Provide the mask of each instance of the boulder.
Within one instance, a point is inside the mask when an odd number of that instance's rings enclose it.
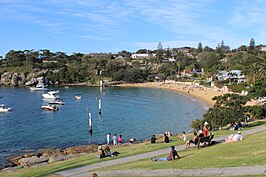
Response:
[[[32,166],[36,164],[47,162],[48,162],[49,159],[45,157],[41,156],[42,157],[33,156],[29,158],[23,158],[18,161],[19,165],[22,167],[28,167]]]
[[[49,149],[45,149],[38,151],[39,156],[38,154],[38,156],[50,157],[51,156],[60,156],[64,155],[64,154],[61,149],[57,148],[47,148]]]
[[[96,145],[84,145],[80,146],[76,146],[67,148],[63,150],[64,154],[73,154],[86,153],[97,152],[98,146]]]
[[[10,85],[12,76],[13,73],[11,72],[6,72],[2,75],[1,76],[1,83],[2,85],[6,85],[6,86]]]
[[[10,81],[10,86],[18,86],[19,76],[17,73],[13,73],[11,78]]]

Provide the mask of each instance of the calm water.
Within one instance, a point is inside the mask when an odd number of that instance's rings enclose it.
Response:
[[[138,140],[149,139],[152,134],[158,134],[170,130],[173,134],[190,130],[191,121],[197,118],[201,118],[205,110],[202,105],[189,98],[183,96],[174,92],[157,89],[137,88],[106,88],[104,92],[100,92],[99,87],[70,87],[68,90],[63,87],[51,88],[60,90],[60,97],[67,105],[61,105],[58,112],[48,112],[41,109],[44,102],[41,95],[44,92],[36,91],[30,91],[29,88],[18,88],[0,87],[0,96],[4,96],[0,100],[0,104],[4,103],[8,105],[12,108],[12,112],[8,113],[0,113],[0,156],[16,152],[23,151],[34,150],[47,147],[65,147],[69,146],[93,143],[105,143],[105,135],[109,132],[118,134],[122,134],[125,141],[132,137]],[[88,134],[88,111],[92,113],[93,129],[93,135]],[[98,115],[98,104],[96,97],[100,98],[102,102],[102,114]],[[76,94],[80,94],[83,98],[78,101],[72,99]]]

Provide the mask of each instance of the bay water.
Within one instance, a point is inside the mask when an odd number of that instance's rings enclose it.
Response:
[[[181,133],[183,131],[189,131],[191,128],[191,121],[201,117],[207,111],[202,104],[196,100],[173,91],[169,91],[156,88],[140,88],[110,87],[100,91],[99,87],[73,86],[68,88],[62,87],[52,87],[48,89],[60,90],[59,96],[66,104],[59,106],[59,111],[45,111],[40,108],[47,101],[42,99],[42,91],[30,91],[30,89],[25,87],[0,87],[0,104],[6,104],[12,108],[12,112],[4,113],[0,113],[0,157],[4,157],[8,155],[20,152],[29,152],[44,148],[56,147],[61,148],[78,145],[89,144],[101,144],[106,142],[106,134],[110,132],[112,134],[122,134],[123,140],[128,142],[128,138],[136,138],[137,141],[148,139],[154,134],[160,134],[169,131],[173,134]],[[92,115],[92,121],[93,133],[89,134],[88,115],[90,111]],[[101,99],[102,111],[101,115],[98,112],[98,100]],[[82,100],[74,100],[74,96],[78,94],[82,96]]]

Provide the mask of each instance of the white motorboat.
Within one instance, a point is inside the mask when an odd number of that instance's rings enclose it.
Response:
[[[77,100],[81,100],[81,95],[75,95],[74,99]]]
[[[49,103],[49,104],[60,105],[65,105],[65,103],[61,100],[57,99],[54,101]]]
[[[50,92],[42,94],[42,97],[45,99],[58,99],[59,97],[60,96],[52,92]]]
[[[11,111],[11,108],[10,108],[3,104],[1,104],[0,107],[0,112],[7,112]]]
[[[47,93],[52,94],[59,94],[59,90],[51,90]]]
[[[48,111],[58,111],[59,109],[56,105],[52,105],[48,104],[50,105],[45,105],[41,106],[42,109]]]
[[[47,89],[43,83],[39,83],[35,86],[37,87],[31,87],[30,90],[35,91],[40,91],[47,90]]]

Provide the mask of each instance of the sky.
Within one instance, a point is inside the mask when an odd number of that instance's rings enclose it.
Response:
[[[11,50],[36,50],[47,49],[53,52],[61,51],[69,55],[73,53],[109,52],[116,53],[123,50],[134,52],[140,49],[145,49],[155,50],[161,41],[163,48],[171,48],[188,46],[197,48],[199,41],[205,46],[215,48],[222,40],[233,49],[243,45],[248,45],[251,38],[255,39],[256,45],[262,44],[266,44],[266,0],[260,0],[162,0],[0,0],[0,56],[5,56],[5,54]]]

